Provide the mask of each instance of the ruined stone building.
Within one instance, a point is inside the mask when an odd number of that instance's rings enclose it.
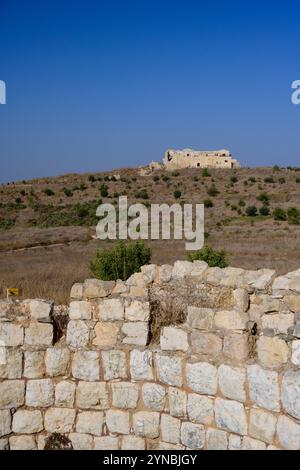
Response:
[[[231,154],[228,150],[206,151],[196,151],[188,148],[181,150],[174,150],[168,149],[165,153],[163,163],[166,169],[197,168],[207,168],[211,167],[216,168],[239,168],[240,166],[239,162],[233,158]]]

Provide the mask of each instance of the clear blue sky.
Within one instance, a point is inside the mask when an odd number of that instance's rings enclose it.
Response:
[[[160,161],[166,148],[192,147],[198,149],[228,148],[245,165],[300,165],[300,106],[291,105],[291,82],[300,78],[300,5],[298,1],[227,1],[161,0],[35,1],[0,0],[0,78],[7,84],[7,105],[0,105],[0,181],[4,181],[74,172],[89,172],[148,163],[152,159]]]

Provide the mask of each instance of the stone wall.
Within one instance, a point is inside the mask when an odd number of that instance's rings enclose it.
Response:
[[[206,263],[178,261],[172,266],[146,266],[126,282],[108,282],[89,280],[73,286],[67,318],[50,303],[42,300],[0,301],[0,449],[42,449],[49,444],[49,438],[59,437],[75,449],[300,449],[300,270],[280,277],[270,270],[249,271],[233,268],[208,268]]]

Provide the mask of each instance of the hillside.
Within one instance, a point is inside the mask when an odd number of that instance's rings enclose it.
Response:
[[[230,264],[247,269],[256,269],[262,266],[275,269],[279,273],[290,271],[300,266],[300,216],[296,210],[290,212],[289,220],[274,220],[283,218],[280,213],[274,219],[273,212],[276,207],[288,212],[289,208],[300,208],[300,173],[299,169],[257,168],[233,170],[209,170],[208,174],[199,169],[188,169],[177,172],[158,171],[149,176],[140,176],[138,169],[122,169],[104,173],[86,174],[71,174],[55,177],[43,178],[1,185],[0,190],[0,287],[4,297],[6,287],[21,287],[25,297],[53,298],[58,302],[65,302],[71,285],[89,276],[88,263],[97,250],[112,245],[110,241],[102,242],[93,238],[97,221],[95,215],[96,207],[101,201],[117,204],[119,195],[127,195],[129,204],[135,202],[171,204],[175,202],[206,203],[205,216],[206,242],[216,248],[224,248],[230,255]],[[159,264],[169,263],[186,258],[184,241],[149,241],[153,253],[152,261]],[[256,206],[258,215],[252,216],[251,206]],[[269,210],[263,209],[261,216],[259,208],[267,206]],[[174,191],[180,192],[180,197],[175,198]]]

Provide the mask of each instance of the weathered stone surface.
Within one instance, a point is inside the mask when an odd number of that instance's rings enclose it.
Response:
[[[158,274],[158,266],[154,264],[149,264],[141,267],[141,272],[149,278],[149,282],[154,282],[156,278],[157,280]]]
[[[166,356],[158,354],[156,356],[156,364],[157,370],[158,380],[169,385],[182,386],[182,359],[178,357]]]
[[[189,347],[187,333],[183,330],[179,328],[175,327],[164,327],[161,332],[160,340],[161,350],[182,351],[187,351]]]
[[[25,343],[30,346],[38,348],[45,348],[51,346],[53,338],[53,325],[44,323],[30,323],[29,327],[25,329]]]
[[[120,378],[127,378],[127,373],[126,356],[124,351],[116,350],[110,350],[108,351],[104,351],[100,354],[102,354],[102,358],[104,369],[104,380],[110,380]]]
[[[231,400],[225,400],[218,397],[215,402],[215,418],[217,427],[238,434],[243,435],[247,434],[247,420],[245,411],[244,407],[241,403]]]
[[[206,435],[207,443],[207,449],[210,450],[227,450],[228,446],[228,439],[227,434],[225,431],[209,428],[207,431]]]
[[[54,401],[54,390],[53,383],[51,379],[38,379],[36,380],[28,380],[26,388],[26,405],[34,407],[47,407],[52,405]]]
[[[176,450],[184,450],[185,448],[183,445],[179,444],[172,444],[167,442],[159,441],[154,445],[154,449],[157,450],[165,450],[169,451]]]
[[[249,349],[248,334],[231,333],[231,334],[224,336],[223,352],[226,357],[233,360],[240,362],[244,361],[248,358],[249,354]]]
[[[270,368],[276,368],[280,367],[285,364],[288,360],[289,356],[289,349],[285,341],[276,337],[261,336],[257,341],[256,345],[257,347],[257,353],[259,362],[264,366]]]
[[[24,380],[6,380],[0,384],[0,408],[16,408],[24,404],[25,384]]]
[[[265,291],[272,283],[275,278],[276,274],[277,273],[273,270],[267,269],[260,269],[260,270],[249,272],[246,274],[245,278],[247,282],[254,290],[261,291]]]
[[[104,413],[101,411],[84,411],[79,413],[77,417],[76,430],[79,433],[83,433],[92,434],[100,437],[102,433],[102,429],[104,421]]]
[[[125,411],[117,410],[108,410],[106,413],[106,423],[108,428],[111,433],[125,434],[129,434],[129,412]]]
[[[30,317],[35,319],[39,321],[43,321],[50,322],[51,320],[51,315],[53,308],[53,302],[37,299],[32,299],[25,301],[25,304],[28,309]]]
[[[238,288],[233,291],[233,297],[235,306],[238,311],[246,312],[248,310],[249,306],[249,296],[248,292],[244,289],[242,288]]]
[[[244,270],[240,268],[231,267],[227,267],[227,268],[222,269],[222,276],[220,284],[224,286],[232,287],[233,288],[237,288],[239,285],[241,277],[244,273]]]
[[[181,443],[191,449],[203,449],[205,442],[205,433],[204,426],[202,425],[187,422],[183,422],[181,428]]]
[[[148,276],[147,276],[142,273],[134,273],[127,279],[126,284],[126,285],[131,286],[135,286],[143,288],[147,287],[151,282]]]
[[[65,375],[68,369],[70,358],[70,351],[66,348],[52,347],[54,348],[48,348],[46,352],[45,360],[46,370],[47,374],[51,376],[56,376]]]
[[[249,435],[254,438],[267,443],[271,443],[273,442],[276,430],[277,417],[271,413],[265,411],[260,409],[253,408],[250,413],[249,430]]]
[[[127,435],[129,436],[124,436],[122,439],[121,449],[124,450],[145,450],[145,441],[143,438],[135,436],[133,436]]]
[[[250,399],[257,405],[272,411],[280,411],[279,398],[279,393],[278,376],[277,372],[273,371],[269,371],[264,369],[258,365],[252,365],[247,367],[247,371],[249,386],[249,393]]]
[[[300,420],[300,371],[289,370],[284,374],[282,384],[282,401],[284,409],[292,416]]]
[[[130,372],[132,380],[153,380],[152,363],[152,351],[146,351],[132,350],[130,354]]]
[[[146,346],[148,339],[149,328],[147,322],[128,322],[124,323],[121,329],[125,336],[123,339],[123,344],[131,344],[141,346]]]
[[[9,442],[10,450],[35,450],[36,448],[36,443],[34,437],[35,436],[27,435],[23,435],[21,436],[12,436],[9,438]]]
[[[214,404],[213,400],[207,397],[196,394],[188,394],[188,399],[187,406],[188,416],[191,421],[202,424],[211,424],[213,420],[214,412]]]
[[[278,419],[277,430],[278,438],[281,445],[284,449],[291,450],[300,450],[300,425],[295,423],[292,419],[281,415]]]
[[[72,301],[71,303],[70,301],[69,314],[69,318],[72,320],[90,320],[92,315],[92,310],[91,303],[87,301]]]
[[[0,438],[0,451],[3,450],[9,450],[9,442],[8,438]]]
[[[172,272],[172,278],[175,279],[181,279],[190,274],[193,268],[193,263],[188,261],[182,261],[178,260],[180,261],[175,261]]]
[[[76,412],[75,409],[61,408],[49,408],[45,414],[44,420],[45,430],[51,433],[62,433],[71,432],[73,428],[75,420],[75,416]]]
[[[155,438],[159,436],[159,418],[160,416],[158,412],[147,412],[141,411],[133,414],[133,427],[134,433],[138,436],[150,438]]]
[[[119,294],[123,294],[127,292],[128,292],[129,289],[125,282],[119,279],[118,279],[112,291],[112,295]]]
[[[22,377],[22,352],[16,349],[11,349],[5,348],[4,356],[2,361],[0,360],[0,379],[17,379]],[[1,360],[1,349],[0,351],[0,358]]]
[[[112,290],[115,286],[115,282],[113,281],[106,281],[94,279],[88,279],[84,281],[83,290],[83,298],[86,299],[93,299],[106,297],[111,294]]]
[[[80,300],[83,298],[83,284],[81,283],[75,283],[72,287],[71,289],[70,296],[71,299],[75,299]]]
[[[44,362],[45,353],[42,351],[25,351],[24,356],[25,360],[24,367],[24,376],[27,378],[42,378],[45,372],[45,360]]]
[[[71,347],[76,348],[80,348],[84,347],[88,344],[89,338],[89,328],[87,324],[83,321],[81,320],[70,320],[68,324],[67,329],[66,341]]]
[[[284,297],[284,301],[287,306],[292,312],[296,313],[300,313],[300,295],[288,295]]]
[[[11,425],[12,419],[10,410],[0,410],[0,437],[7,435],[11,433]]]
[[[119,437],[103,436],[101,437],[95,437],[94,440],[94,450],[118,450],[119,446]]]
[[[265,294],[253,294],[251,297],[251,307],[256,307],[260,314],[260,315],[270,313],[278,312],[280,309],[280,301],[278,298]]]
[[[207,269],[208,269],[208,265],[206,262],[198,260],[194,260],[196,261],[193,261],[193,266],[191,272],[190,271],[190,276],[198,278],[196,279],[198,280],[202,280]]]
[[[299,367],[300,365],[300,340],[296,340],[292,341],[292,351],[291,362],[295,365]]]
[[[130,289],[129,296],[132,298],[141,298],[148,299],[148,289],[145,287],[135,286],[131,286]]]
[[[159,267],[159,282],[162,283],[166,283],[170,281],[172,276],[173,267],[174,266],[165,264]]]
[[[222,311],[216,312],[214,319],[216,328],[230,330],[246,330],[249,319],[247,312],[242,312],[235,310],[229,310],[227,311]]]
[[[75,378],[87,381],[94,381],[99,380],[100,369],[99,360],[99,353],[96,351],[76,351],[73,357],[72,366],[72,374]]]
[[[216,367],[206,362],[200,362],[196,363],[188,363],[186,366],[186,377],[188,386],[194,391],[205,394],[209,394],[213,395],[216,394],[217,388],[217,371]]]
[[[233,367],[223,364],[218,368],[218,379],[221,392],[225,397],[235,400],[243,402],[246,400],[245,386],[246,376],[246,372],[244,368]]]
[[[124,305],[123,300],[119,299],[111,298],[113,299],[106,299],[99,305],[100,315],[100,319],[103,321],[120,321],[124,319]]]
[[[221,284],[223,276],[224,276],[223,271],[224,270],[218,267],[209,267],[205,272],[204,274],[206,282],[214,286],[218,286]]]
[[[165,401],[165,388],[160,385],[153,383],[145,383],[142,387],[142,395],[145,406],[155,411],[161,411],[164,409]]]
[[[242,450],[266,450],[266,445],[265,443],[247,436],[246,435],[243,439]]]
[[[43,421],[41,411],[37,410],[17,410],[13,416],[12,429],[14,433],[23,434],[30,434],[40,432],[43,428]]]
[[[161,417],[161,437],[163,441],[168,442],[175,444],[179,443],[180,441],[180,431],[181,423],[180,419],[171,416],[167,414],[162,414]]]
[[[112,403],[113,407],[119,408],[132,409],[136,408],[139,394],[139,389],[137,385],[129,382],[117,382],[112,384]]]
[[[213,328],[214,312],[211,308],[200,308],[192,306],[187,306],[187,324],[190,328],[194,328],[202,330],[209,330]]]
[[[76,386],[74,382],[72,382],[64,380],[55,385],[55,404],[56,406],[60,406],[68,408],[72,408],[74,405],[75,394],[75,390]]]
[[[68,436],[72,444],[73,450],[92,450],[93,448],[93,438],[91,435],[80,433],[70,433],[69,436]]]
[[[12,347],[14,347],[22,345],[23,343],[24,330],[22,326],[7,322],[1,322],[0,325],[0,332],[1,346]]]
[[[229,436],[228,449],[231,450],[241,450],[242,443],[242,439],[241,436],[238,436],[234,434],[230,434]]]
[[[186,392],[180,389],[173,387],[169,387],[168,392],[169,402],[170,414],[176,417],[186,417],[187,413],[187,396]]]
[[[91,344],[98,346],[102,349],[110,347],[114,347],[116,345],[119,332],[119,327],[116,323],[110,322],[97,322],[94,328],[95,336]]]
[[[222,339],[218,336],[212,333],[207,333],[200,331],[192,331],[190,338],[191,338],[191,348],[194,353],[199,354],[212,356],[216,356],[221,353],[223,344],[222,343]]]
[[[125,307],[125,317],[126,321],[132,322],[136,321],[143,322],[148,322],[150,317],[150,305],[148,301],[136,300],[132,300],[130,304]]]
[[[107,387],[105,382],[89,382],[79,381],[76,392],[76,403],[77,407],[84,409],[92,409],[103,410],[109,408],[109,403]]]
[[[263,315],[261,321],[262,321],[261,326],[262,329],[271,330],[273,335],[284,334],[288,334],[289,330],[293,331],[294,321],[294,313],[287,314],[289,313],[280,313],[278,314],[267,314]]]

